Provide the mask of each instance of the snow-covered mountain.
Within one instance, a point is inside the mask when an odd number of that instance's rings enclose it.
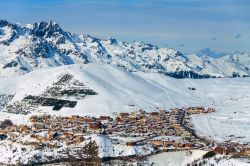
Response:
[[[153,72],[162,73],[177,78],[198,78],[223,77],[250,76],[250,53],[245,53],[225,56],[219,59],[215,59],[208,56],[184,55],[180,52],[171,48],[159,48],[153,45],[140,42],[127,43],[119,41],[113,38],[105,39],[101,39],[87,35],[78,35],[64,31],[59,25],[54,22],[43,22],[25,25],[11,23],[4,20],[0,20],[0,77],[6,77],[24,74],[39,68],[43,68],[54,67],[64,65],[83,63],[105,63],[122,67],[129,71],[136,72],[140,71],[145,72]]]

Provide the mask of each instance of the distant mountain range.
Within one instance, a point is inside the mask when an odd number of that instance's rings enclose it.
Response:
[[[231,55],[227,55],[220,58],[213,58],[208,55],[199,56],[195,54],[188,55],[184,55],[180,52],[171,48],[159,48],[151,44],[147,44],[142,42],[136,42],[130,43],[119,41],[113,38],[101,39],[87,35],[77,35],[63,30],[59,25],[54,22],[42,22],[24,25],[12,23],[5,20],[0,20],[0,77],[7,77],[24,74],[40,68],[46,68],[74,64],[99,63],[105,63],[121,67],[131,72],[145,72],[160,73],[177,78],[202,78],[225,77],[245,77],[250,76],[250,53],[243,53]]]

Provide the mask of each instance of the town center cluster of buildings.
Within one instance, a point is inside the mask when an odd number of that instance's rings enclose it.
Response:
[[[171,111],[159,110],[155,112],[148,112],[141,110],[129,113],[124,112],[119,114],[115,117],[106,116],[94,117],[83,117],[77,116],[65,117],[46,115],[39,116],[35,115],[31,116],[30,119],[31,125],[10,125],[3,129],[0,129],[0,135],[1,139],[5,139],[13,141],[18,141],[23,144],[35,146],[35,148],[44,147],[59,147],[63,144],[67,145],[74,144],[78,144],[84,141],[84,136],[91,134],[104,134],[112,136],[129,137],[138,137],[143,138],[138,141],[128,141],[124,143],[129,146],[134,146],[138,144],[151,144],[155,146],[160,146],[160,140],[152,139],[161,136],[171,136],[166,140],[161,140],[163,145],[171,141],[176,144],[176,140],[171,140],[171,137],[180,137],[187,142],[189,147],[195,146],[195,143],[191,140],[196,138],[193,131],[190,126],[189,117],[190,114],[207,113],[215,111],[211,108],[207,109],[195,107],[194,108],[182,109],[174,109]],[[27,135],[31,138],[30,140],[20,141],[19,138]]]
[[[190,115],[195,114],[205,114],[214,112],[215,110],[211,108],[206,109],[202,107],[189,107],[191,108],[174,109],[170,111],[162,110],[158,110],[154,112],[147,112],[141,109],[141,110],[129,113],[126,112],[120,113],[113,117],[108,116],[92,117],[87,116],[83,117],[75,115],[75,116],[66,117],[46,115],[34,115],[29,118],[30,125],[10,125],[0,128],[0,140],[6,140],[19,143],[23,145],[31,146],[35,149],[40,149],[49,148],[47,149],[59,148],[63,146],[75,145],[76,146],[82,143],[88,135],[95,134],[104,134],[113,139],[126,138],[126,141],[122,141],[118,142],[127,146],[149,145],[157,149],[162,150],[198,149],[213,150],[218,153],[235,153],[240,150],[241,154],[248,154],[250,150],[242,145],[238,144],[232,147],[232,143],[223,144],[216,146],[215,142],[207,140],[198,136],[192,127],[190,120]],[[29,139],[21,139],[25,137]]]

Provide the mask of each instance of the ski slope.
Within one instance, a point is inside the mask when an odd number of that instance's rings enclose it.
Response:
[[[214,107],[217,111],[211,114],[194,116],[193,121],[196,129],[201,133],[212,137],[218,140],[229,139],[233,139],[245,142],[250,141],[250,117],[249,113],[250,109],[250,78],[232,78],[202,79],[198,80],[192,79],[176,79],[156,73],[144,73],[140,72],[132,73],[114,66],[102,64],[90,64],[83,65],[71,65],[48,69],[38,70],[21,76],[1,79],[0,84],[0,94],[10,94],[15,96],[10,103],[21,100],[28,95],[39,95],[61,75],[67,73],[73,74],[74,78],[79,80],[98,93],[98,95],[90,96],[82,100],[79,100],[75,108],[63,108],[58,111],[53,111],[51,107],[39,107],[39,111],[35,110],[29,115],[12,114],[4,112],[0,112],[0,121],[9,118],[15,123],[27,123],[29,117],[33,114],[39,114],[46,113],[63,116],[76,115],[87,115],[91,116],[108,115],[114,115],[114,113],[135,111],[142,108],[147,111],[151,111],[162,108],[169,110],[176,107],[201,106],[208,107]],[[189,87],[197,88],[195,90],[190,90]]]

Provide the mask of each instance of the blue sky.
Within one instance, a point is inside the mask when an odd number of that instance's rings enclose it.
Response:
[[[165,47],[172,47],[180,50],[186,53],[190,53],[207,50],[211,52],[218,51],[217,56],[224,52],[246,51],[250,51],[250,0],[111,0],[18,0],[1,0],[0,5],[1,5],[0,16],[4,19],[14,22],[27,23],[38,21],[46,21],[53,20],[59,23],[64,30],[80,34],[83,33],[99,37],[107,37],[111,36],[126,41],[142,41]]]

